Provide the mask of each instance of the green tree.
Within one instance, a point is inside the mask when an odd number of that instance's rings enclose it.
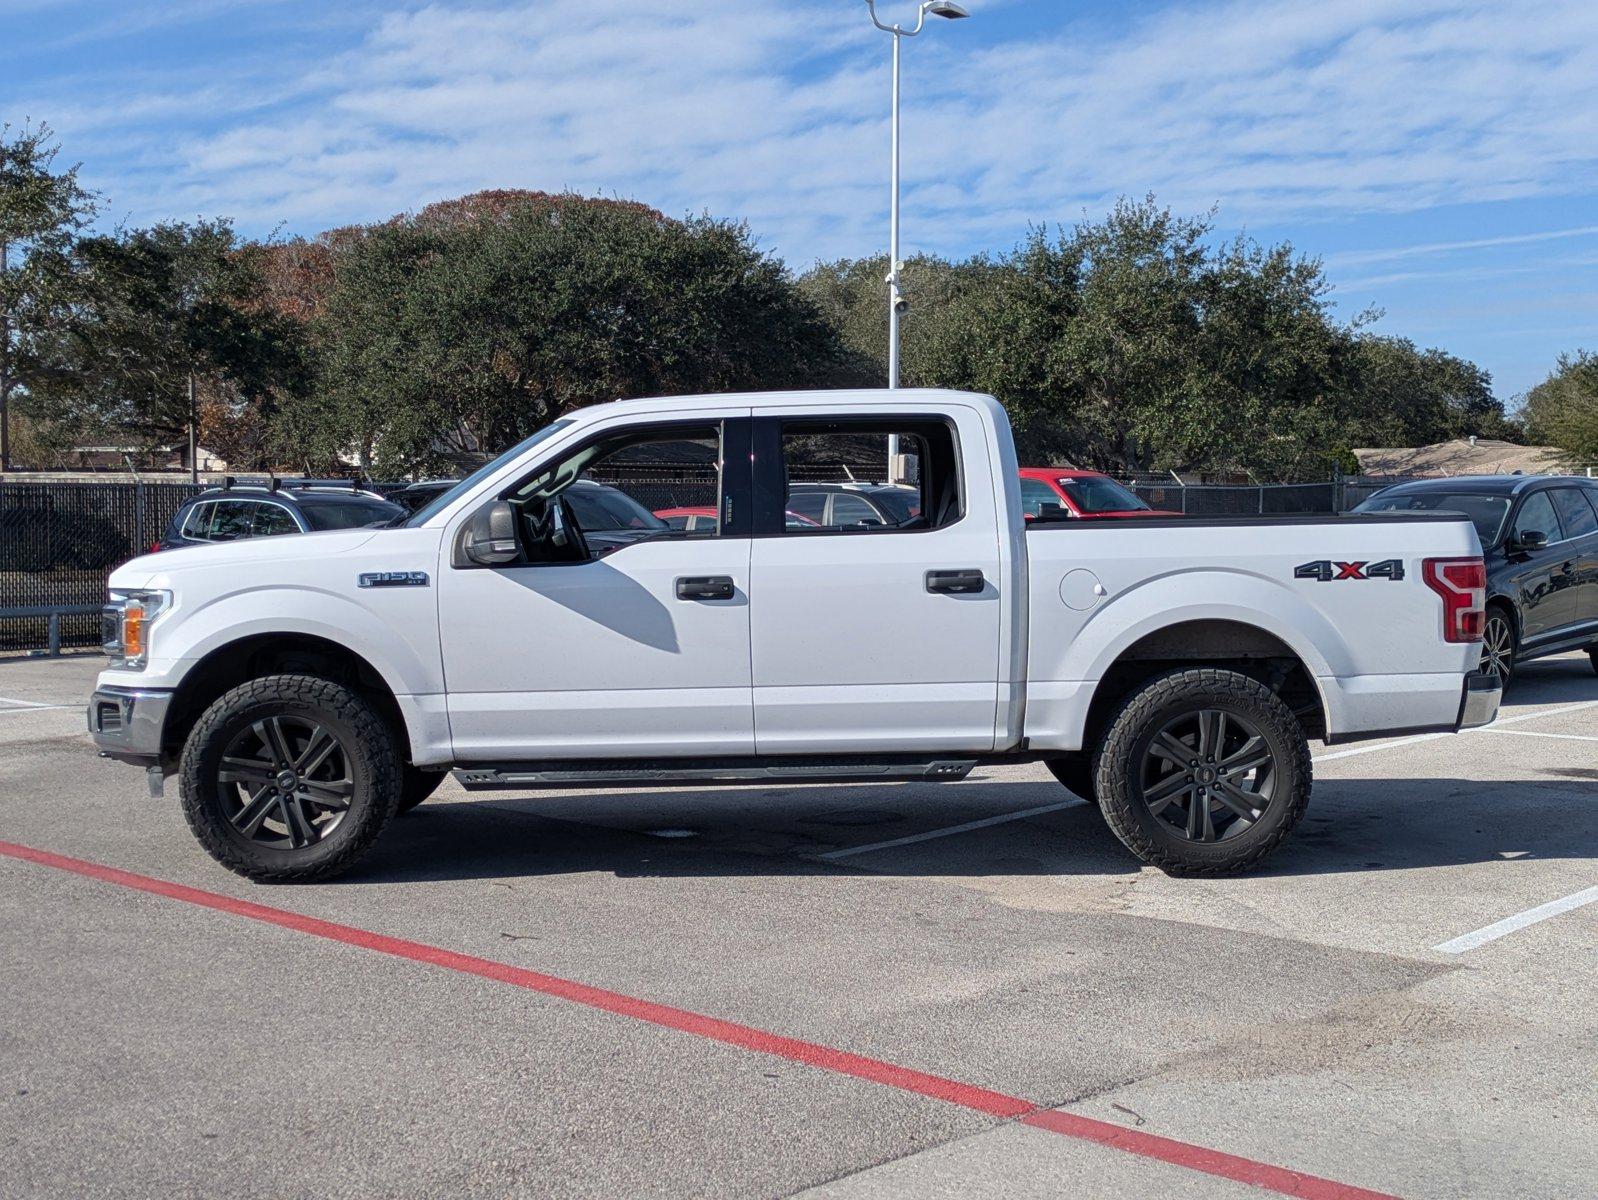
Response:
[[[1533,442],[1551,445],[1565,452],[1574,466],[1598,465],[1598,354],[1578,351],[1573,355],[1561,355],[1555,370],[1527,394],[1523,411],[1527,434]]]
[[[331,288],[314,328],[321,355],[316,398],[283,421],[284,436],[298,449],[322,457],[351,452],[386,474],[441,468],[466,456],[497,452],[570,408],[626,396],[826,385],[847,368],[843,347],[815,304],[798,291],[780,262],[758,251],[744,226],[705,218],[674,221],[637,204],[535,193],[490,193],[439,206],[370,229],[333,249]]]
[[[1438,349],[1421,350],[1409,339],[1363,334],[1351,346],[1351,377],[1347,391],[1346,435],[1351,446],[1413,446],[1472,435],[1518,441],[1522,431],[1505,416],[1503,405],[1493,394],[1490,374],[1475,364]]]
[[[69,254],[75,238],[94,214],[94,197],[79,185],[76,166],[61,170],[55,165],[59,150],[47,125],[13,131],[9,125],[0,127],[0,471],[10,468],[11,401],[60,366],[49,353],[72,314],[74,281]]]
[[[259,426],[271,420],[281,394],[303,390],[306,368],[300,327],[264,307],[258,299],[261,286],[260,249],[240,242],[227,221],[160,224],[149,229],[80,238],[70,256],[77,294],[73,317],[52,344],[52,354],[62,368],[29,392],[29,412],[75,429],[92,429],[142,448],[179,443],[190,435],[225,434],[228,423]]]

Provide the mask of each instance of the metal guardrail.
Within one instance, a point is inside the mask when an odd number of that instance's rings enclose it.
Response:
[[[61,640],[60,621],[63,616],[83,616],[100,614],[103,606],[99,604],[78,604],[74,605],[37,605],[0,608],[0,620],[11,618],[44,618],[47,622],[47,648],[43,651],[29,651],[33,656],[43,653],[53,657],[61,654]]]

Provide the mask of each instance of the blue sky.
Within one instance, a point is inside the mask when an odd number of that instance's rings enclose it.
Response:
[[[1510,399],[1542,379],[1561,350],[1598,349],[1598,10],[1593,0],[1229,0],[969,0],[973,21],[935,23],[906,49],[905,248],[956,255],[1011,246],[1032,222],[1067,222],[1102,213],[1117,195],[1150,193],[1184,213],[1216,209],[1219,227],[1324,257],[1341,316],[1380,306],[1380,330],[1468,356],[1492,371],[1499,394]],[[303,233],[386,216],[484,187],[566,188],[637,198],[664,210],[746,218],[762,243],[799,269],[818,258],[875,253],[885,241],[887,37],[869,28],[862,0],[531,0],[377,4],[362,0],[0,0],[0,120],[50,122],[116,222],[229,215],[246,234]],[[915,0],[880,0],[885,17],[912,14]]]

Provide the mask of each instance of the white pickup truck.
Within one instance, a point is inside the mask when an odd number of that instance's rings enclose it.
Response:
[[[101,753],[146,767],[152,795],[176,772],[191,829],[219,862],[258,881],[324,878],[351,866],[394,817],[424,800],[451,767],[467,789],[960,779],[979,763],[1039,761],[1101,812],[1132,853],[1175,874],[1235,871],[1256,865],[1302,818],[1311,790],[1309,739],[1344,740],[1412,730],[1455,730],[1492,721],[1500,698],[1496,680],[1478,673],[1485,582],[1480,545],[1470,520],[1448,515],[1136,520],[1025,519],[1006,412],[992,397],[930,389],[649,398],[590,407],[555,422],[491,462],[397,527],[272,537],[137,557],[111,576],[104,670],[87,715]],[[788,482],[886,437],[896,434],[917,494],[901,522],[852,512],[842,489],[819,520],[792,512]],[[645,480],[658,462],[691,463],[705,480],[692,529],[677,529],[595,480]]]

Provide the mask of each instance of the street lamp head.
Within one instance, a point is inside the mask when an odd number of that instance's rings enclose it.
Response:
[[[959,19],[969,17],[969,12],[959,4],[955,3],[950,0],[933,0],[926,10],[933,15],[950,19]]]

